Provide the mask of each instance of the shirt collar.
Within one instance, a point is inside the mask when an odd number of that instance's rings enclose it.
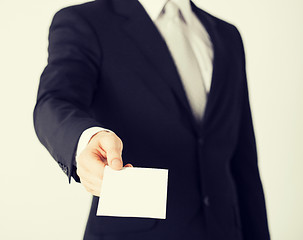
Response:
[[[158,17],[162,11],[167,1],[168,0],[138,0],[145,9],[146,11],[149,15],[152,20],[155,21]],[[188,24],[190,24],[192,15],[192,11],[191,7],[190,0],[171,0],[169,1],[173,1],[180,9],[185,20]]]

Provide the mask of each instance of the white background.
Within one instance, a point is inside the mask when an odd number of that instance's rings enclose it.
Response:
[[[73,0],[0,0],[0,104],[1,118],[0,131],[1,135],[0,150],[0,239],[25,239],[38,240],[69,239],[76,240],[82,238],[91,199],[82,186],[76,183],[68,184],[67,179],[56,163],[38,141],[35,135],[32,122],[32,113],[35,101],[39,78],[47,59],[47,40],[49,24],[55,12],[65,6],[82,2]],[[259,165],[265,191],[272,240],[303,240],[303,223],[303,193],[302,189],[303,177],[303,145],[303,100],[302,93],[303,87],[303,0],[197,0],[196,3],[205,10],[236,25],[242,34],[246,50],[249,87],[259,155]]]

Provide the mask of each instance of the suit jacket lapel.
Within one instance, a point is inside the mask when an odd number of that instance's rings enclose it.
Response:
[[[213,45],[214,53],[213,67],[213,71],[210,90],[208,96],[208,98],[204,115],[203,120],[199,125],[199,130],[206,131],[206,125],[210,124],[216,111],[218,104],[222,104],[220,100],[222,92],[224,89],[224,79],[226,79],[226,72],[228,60],[227,55],[228,57],[224,39],[220,35],[219,30],[217,24],[212,16],[207,13],[199,8],[191,1],[192,9],[193,11],[200,20],[206,29],[211,39]]]
[[[116,12],[117,13],[127,18],[122,26],[127,35],[132,38],[147,60],[159,74],[165,82],[169,85],[180,104],[185,108],[188,113],[192,113],[179,75],[175,64],[164,40],[156,27],[138,0],[113,0],[113,5]]]
[[[175,64],[164,40],[156,27],[138,0],[112,0],[114,11],[121,16],[126,17],[122,27],[126,34],[136,42],[136,44],[148,61],[160,75],[163,81],[167,83],[172,90],[177,100],[185,110],[189,116],[191,124],[197,131],[201,131],[209,121],[216,107],[216,104],[219,104],[220,90],[222,88],[222,77],[224,76],[226,67],[226,48],[225,50],[223,39],[220,38],[216,23],[210,15],[197,7],[191,2],[192,8],[194,12],[198,17],[208,32],[212,41],[214,49],[213,74],[211,86],[203,120],[201,123],[196,123],[192,113],[179,75]]]

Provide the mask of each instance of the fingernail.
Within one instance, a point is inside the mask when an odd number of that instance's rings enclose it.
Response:
[[[120,168],[121,166],[121,161],[117,159],[113,159],[115,160],[112,160],[112,166],[115,168]]]

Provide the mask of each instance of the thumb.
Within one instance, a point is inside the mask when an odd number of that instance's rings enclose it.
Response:
[[[122,157],[121,156],[122,152],[117,150],[109,150],[111,151],[107,151],[107,160],[108,164],[111,168],[115,170],[119,170],[122,169],[123,165]]]

